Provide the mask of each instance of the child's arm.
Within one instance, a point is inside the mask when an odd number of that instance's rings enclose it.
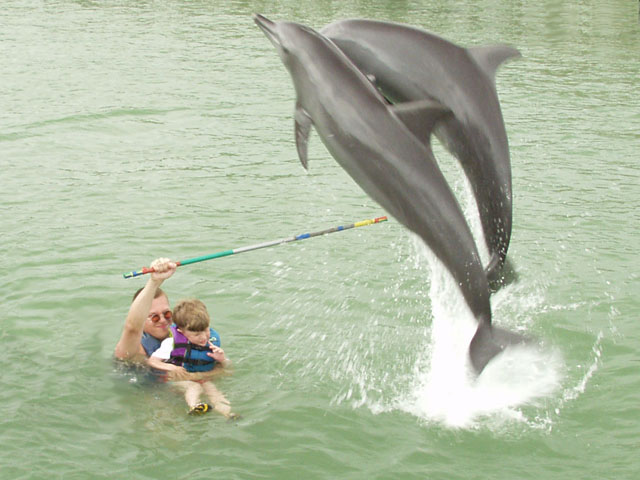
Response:
[[[231,365],[231,360],[227,358],[225,354],[223,349],[214,345],[210,340],[209,344],[211,351],[206,354],[215,360],[224,368],[229,368]]]

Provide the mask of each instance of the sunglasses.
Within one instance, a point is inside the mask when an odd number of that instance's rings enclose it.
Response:
[[[155,314],[149,316],[149,319],[154,323],[160,322],[161,316],[169,322],[172,318],[172,313],[171,309],[166,311],[162,312],[162,314],[155,313]]]

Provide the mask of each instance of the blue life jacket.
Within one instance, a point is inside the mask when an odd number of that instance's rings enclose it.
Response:
[[[160,347],[161,341],[157,339],[149,334],[145,332],[143,332],[141,340],[141,344],[146,353],[147,357],[149,357]]]
[[[206,353],[211,352],[209,345],[203,346],[191,343],[177,328],[175,324],[170,327],[174,342],[173,350],[171,352],[168,362],[179,366],[183,366],[188,372],[199,372],[212,370],[217,362]],[[220,336],[216,331],[211,328],[209,329],[210,337],[209,341],[214,345],[220,347]]]

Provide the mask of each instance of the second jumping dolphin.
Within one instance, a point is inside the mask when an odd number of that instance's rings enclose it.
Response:
[[[334,22],[320,32],[334,42],[364,74],[368,76],[391,102],[397,103],[428,99],[434,99],[451,110],[454,114],[440,120],[433,132],[459,160],[473,188],[485,239],[490,256],[486,269],[488,278],[498,285],[501,280],[512,229],[512,187],[510,157],[507,136],[495,85],[496,70],[506,60],[521,56],[515,48],[502,45],[463,48],[430,32],[403,24],[363,19],[352,19]],[[417,126],[413,133],[428,142],[432,131]]]

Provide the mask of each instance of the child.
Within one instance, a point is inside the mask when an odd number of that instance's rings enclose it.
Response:
[[[164,371],[185,372],[200,372],[211,371],[219,362],[224,368],[231,364],[220,347],[220,338],[217,332],[210,327],[210,318],[207,310],[203,302],[193,299],[180,301],[175,307],[173,313],[174,325],[170,326],[171,336],[163,341],[160,347],[152,355],[147,363],[153,368]],[[202,394],[206,393],[214,409],[228,418],[238,417],[232,412],[228,401],[212,382],[204,381],[176,381],[171,383],[184,391],[185,399],[190,408],[189,415],[200,415],[207,412],[212,408],[209,404],[200,402]]]

